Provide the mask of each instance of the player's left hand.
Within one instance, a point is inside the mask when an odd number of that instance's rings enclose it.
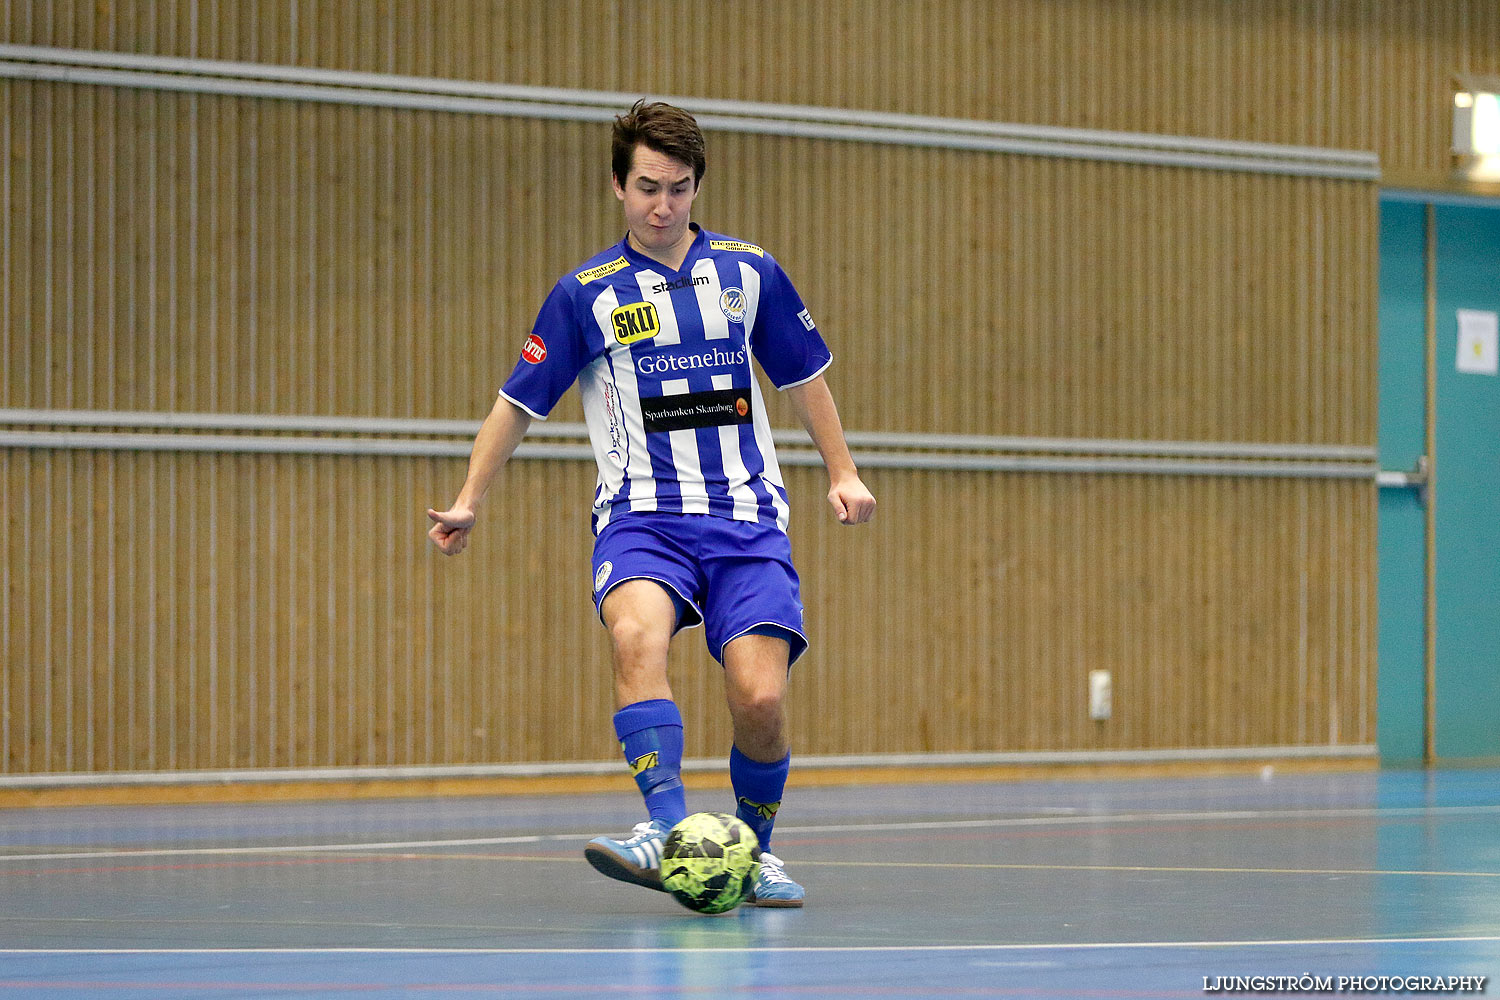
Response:
[[[873,518],[876,507],[876,500],[857,475],[833,483],[828,494],[828,499],[841,523],[847,525],[864,524]]]
[[[450,510],[441,512],[428,508],[427,515],[433,524],[428,533],[428,538],[446,555],[456,555],[463,551],[476,520],[474,509],[456,504]]]

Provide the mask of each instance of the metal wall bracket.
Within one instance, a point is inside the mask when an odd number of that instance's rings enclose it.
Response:
[[[1381,470],[1376,477],[1378,486],[1384,488],[1414,488],[1418,490],[1419,503],[1425,506],[1429,500],[1430,485],[1429,462],[1428,456],[1424,455],[1418,457],[1415,467],[1410,471],[1403,472]]]

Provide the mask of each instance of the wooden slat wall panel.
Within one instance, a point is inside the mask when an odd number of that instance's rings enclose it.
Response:
[[[30,117],[36,169],[50,178],[14,216],[13,245],[33,255],[18,262],[16,299],[34,304],[9,368],[32,379],[7,386],[5,405],[441,416],[471,416],[509,370],[538,303],[557,274],[618,236],[617,208],[603,177],[603,127],[19,83],[7,88],[18,123]],[[1350,332],[1372,329],[1373,191],[1369,184],[759,137],[714,135],[715,158],[739,167],[720,187],[707,180],[698,216],[773,248],[804,289],[838,353],[837,381],[848,424],[869,429],[1053,436],[1370,443],[1374,424],[1373,340]],[[88,123],[112,112],[119,120],[112,145],[78,155]],[[540,242],[535,255],[506,250]]]
[[[6,451],[0,459],[9,506],[34,518],[51,510],[52,532],[8,536],[3,614],[6,771],[21,772],[607,759],[613,755],[607,645],[587,610],[587,526],[573,513],[593,484],[586,464],[518,461],[490,500],[498,520],[479,532],[464,559],[448,560],[429,551],[415,513],[462,469],[455,461]],[[794,549],[806,570],[813,651],[795,668],[793,725],[799,750],[812,753],[1080,749],[1366,743],[1373,738],[1367,585],[1357,571],[1371,560],[1374,507],[1362,483],[1181,477],[882,472],[871,474],[886,509],[866,533],[838,527],[821,509],[820,472],[793,469]],[[717,756],[729,742],[718,672],[693,632],[673,649],[672,678],[690,725],[688,753]],[[1118,715],[1105,724],[1086,718],[1086,671],[1101,666],[1115,671]],[[80,552],[108,570],[77,572]]]
[[[1095,0],[1009,0],[994,4],[963,0],[848,0],[814,5],[774,0],[728,14],[685,0],[602,6],[581,0],[497,4],[464,0],[435,5],[392,0],[279,0],[241,5],[121,0],[103,6],[87,0],[8,0],[0,6],[0,37],[15,42],[580,88],[683,94],[1021,122],[1374,150],[1388,173],[1415,182],[1442,183],[1448,178],[1452,73],[1500,73],[1500,9],[1490,0],[1270,0],[1242,5],[1209,0],[1153,0],[1126,4]]]
[[[610,758],[607,650],[587,604],[586,464],[518,462],[495,491],[480,538],[459,561],[433,555],[420,511],[453,495],[464,464],[449,460],[5,451],[0,516],[33,529],[8,535],[0,585],[0,738],[7,772]],[[619,235],[602,127],[8,81],[1,84],[0,406],[479,417],[556,275]],[[1366,444],[1375,436],[1375,188],[1370,184],[713,133],[699,220],[769,246],[791,271],[835,349],[831,379],[848,427],[866,430]],[[822,508],[821,473],[794,468],[794,533],[816,645],[795,676],[797,746],[810,753],[1367,743],[1374,738],[1374,486],[1355,482],[872,472],[882,515],[868,530],[838,530]],[[1097,3],[757,5],[757,31],[686,4],[431,5],[341,2],[250,5],[0,2],[0,37],[12,41],[512,82],[666,92],[1377,150],[1389,176],[1446,177],[1448,74],[1495,71],[1497,14],[1487,3]],[[729,741],[716,676],[694,632],[672,658],[693,755],[719,755]],[[1084,676],[1100,665],[1116,671],[1117,717],[1101,727],[1084,718]]]

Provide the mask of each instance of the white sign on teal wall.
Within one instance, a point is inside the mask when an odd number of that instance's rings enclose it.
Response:
[[[1457,313],[1458,330],[1457,347],[1457,371],[1495,376],[1500,369],[1497,361],[1497,335],[1500,331],[1500,314],[1490,311],[1459,309]]]

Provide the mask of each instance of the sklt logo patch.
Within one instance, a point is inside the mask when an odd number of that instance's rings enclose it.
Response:
[[[739,805],[767,820],[774,819],[779,809],[780,802],[766,804],[753,802],[744,797],[738,797]]]
[[[612,562],[607,560],[600,565],[595,577],[594,588],[596,593],[600,591],[608,580],[612,572]]]
[[[621,345],[627,345],[657,336],[661,328],[658,314],[653,302],[639,302],[618,307],[611,312],[611,320],[615,338]]]
[[[659,762],[659,751],[651,751],[628,763],[632,775],[638,775],[649,768],[656,767]]]

